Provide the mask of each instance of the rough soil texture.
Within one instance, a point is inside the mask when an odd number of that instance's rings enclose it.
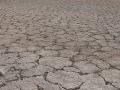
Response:
[[[0,76],[0,90],[120,90],[120,0],[0,0],[0,70],[5,74]]]

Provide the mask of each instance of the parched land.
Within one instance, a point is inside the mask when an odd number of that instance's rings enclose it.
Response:
[[[0,79],[0,90],[120,90],[120,0],[0,0],[0,70],[1,74]]]

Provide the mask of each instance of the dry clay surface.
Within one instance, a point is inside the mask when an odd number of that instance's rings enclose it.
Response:
[[[0,90],[120,90],[120,0],[0,0],[0,70],[4,72],[4,76],[0,75]]]

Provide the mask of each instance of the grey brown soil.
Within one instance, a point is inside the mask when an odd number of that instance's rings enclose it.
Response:
[[[120,90],[120,0],[0,0],[0,75],[0,90]]]

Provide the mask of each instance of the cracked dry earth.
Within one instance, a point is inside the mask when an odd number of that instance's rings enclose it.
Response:
[[[0,90],[120,90],[120,0],[0,0],[0,68],[5,74],[0,76]]]

